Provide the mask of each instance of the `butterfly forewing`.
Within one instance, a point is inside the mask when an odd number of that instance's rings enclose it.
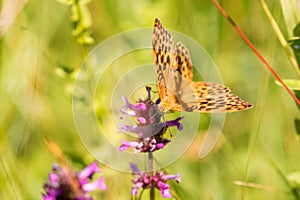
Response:
[[[208,82],[193,82],[192,79],[193,75],[192,68],[192,64],[189,51],[181,42],[177,42],[175,49],[173,49],[173,39],[171,34],[165,30],[160,21],[156,18],[155,20],[152,44],[153,44],[153,52],[155,67],[156,81],[160,99],[159,107],[162,112],[173,111],[204,112],[204,113],[219,112],[233,112],[247,109],[252,107],[251,104],[241,99],[236,94],[231,94],[229,88],[220,84]]]
[[[167,91],[166,87],[166,83],[171,63],[173,59],[173,39],[170,33],[169,32],[165,30],[160,21],[156,18],[154,24],[154,28],[152,41],[153,51],[153,55],[155,67],[156,82],[159,95],[160,99],[161,99],[165,96]]]

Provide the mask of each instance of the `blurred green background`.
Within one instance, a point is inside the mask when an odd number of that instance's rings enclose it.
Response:
[[[1,155],[0,176],[0,199],[41,199],[42,187],[55,160],[44,145],[45,138],[58,143],[77,170],[93,160],[78,137],[73,120],[72,105],[72,92],[75,75],[88,52],[101,42],[117,33],[137,28],[152,27],[154,18],[159,17],[166,28],[175,30],[190,36],[205,48],[217,65],[225,83],[236,94],[255,105],[253,109],[247,111],[228,114],[220,141],[209,155],[203,159],[198,159],[199,148],[209,122],[209,115],[201,114],[203,119],[194,143],[182,157],[166,169],[170,174],[182,173],[182,182],[171,186],[175,198],[183,199],[299,199],[296,189],[300,182],[299,178],[295,178],[296,185],[286,183],[289,173],[300,170],[300,152],[299,139],[294,126],[294,119],[299,117],[299,111],[295,103],[284,89],[275,84],[275,79],[217,10],[210,1],[174,1],[169,0],[161,1],[156,0],[126,1],[93,0],[86,5],[92,20],[91,29],[95,43],[88,45],[79,44],[73,34],[74,28],[71,22],[71,7],[54,0],[30,0],[16,1],[2,0],[1,9],[2,25],[1,29],[0,110],[0,151]],[[278,41],[258,1],[244,0],[240,1],[222,0],[221,3],[227,11],[267,60],[271,63],[282,78],[298,78],[290,64],[284,50]],[[95,194],[95,199],[131,199],[131,174],[120,172],[101,165],[109,190]],[[295,24],[286,23],[280,1],[270,1],[266,2],[286,39],[292,36],[290,31]],[[142,64],[142,60],[147,58],[130,57],[131,62]],[[119,137],[116,127],[111,127],[115,132],[106,133],[112,137]],[[120,60],[121,66],[128,64],[128,60]],[[105,105],[99,104],[99,114]],[[145,193],[143,200],[149,198]],[[159,192],[156,199],[161,199]]]

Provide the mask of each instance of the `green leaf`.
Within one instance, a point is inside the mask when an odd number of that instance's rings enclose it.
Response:
[[[295,91],[297,90],[294,91],[296,97],[298,98],[296,99],[300,99],[300,91]],[[300,105],[297,104],[298,109],[300,109]]]
[[[293,32],[294,26],[295,28],[298,22],[297,19],[299,19],[299,13],[298,8],[297,1],[291,1],[281,0],[281,4],[282,8],[283,16],[288,29],[289,37],[291,37]]]
[[[300,22],[299,22],[296,27],[295,27],[293,31],[294,35],[294,36],[299,37],[300,35]]]
[[[289,40],[289,43],[292,48],[293,49],[295,54],[299,54],[300,52],[300,39],[298,38],[294,39]]]
[[[297,132],[298,135],[300,135],[300,120],[299,119],[295,119],[294,122],[295,128]]]
[[[295,37],[297,38],[290,39],[288,42],[291,47],[292,48],[298,64],[299,67],[300,65],[300,39],[299,37]],[[294,33],[295,35],[297,31],[300,31],[300,30],[295,31],[297,27],[294,29]],[[300,26],[296,25],[298,26],[298,29],[300,29]]]
[[[300,80],[294,79],[283,79],[283,81],[291,90],[300,91]],[[280,86],[282,86],[280,82],[276,80],[275,83]]]

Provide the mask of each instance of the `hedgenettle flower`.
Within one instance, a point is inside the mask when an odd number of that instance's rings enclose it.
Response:
[[[149,172],[140,171],[135,164],[129,163],[132,170],[132,173],[137,177],[132,180],[133,184],[131,194],[137,196],[140,189],[143,190],[156,188],[160,190],[163,198],[171,198],[170,186],[166,182],[171,179],[177,180],[175,181],[180,183],[180,174],[172,175],[168,175],[163,172],[158,170],[155,172],[152,171],[153,167],[153,159],[152,152],[164,148],[170,141],[163,136],[169,127],[176,127],[180,131],[184,128],[180,122],[183,117],[179,117],[173,120],[162,121],[163,113],[158,108],[159,100],[153,102],[151,98],[151,88],[146,86],[147,94],[148,92],[147,98],[138,100],[135,105],[131,104],[124,96],[123,99],[125,105],[120,109],[123,115],[135,118],[135,125],[128,125],[120,124],[119,132],[132,132],[137,135],[137,139],[134,141],[129,141],[123,140],[122,144],[119,148],[120,151],[124,151],[129,148],[133,148],[135,153],[148,153],[148,165]],[[151,191],[150,193],[150,199],[151,197]],[[122,120],[124,116],[121,117]]]
[[[96,162],[94,162],[89,165],[79,172],[75,172],[70,166],[59,166],[58,164],[54,164],[52,169],[49,175],[49,181],[43,185],[46,193],[42,195],[44,200],[92,200],[92,198],[89,193],[95,190],[101,189],[102,190],[106,190],[107,188],[104,182],[104,177],[100,177],[91,183],[92,177],[95,173],[100,173],[101,171]]]
[[[154,187],[160,190],[161,193],[163,198],[171,198],[172,196],[170,190],[170,186],[165,182],[171,179],[174,179],[178,184],[181,180],[180,179],[180,174],[172,175],[168,175],[166,174],[162,171],[156,171],[156,173],[152,176],[145,172],[141,172],[137,167],[135,164],[130,163],[130,166],[132,170],[132,173],[137,175],[137,177],[136,178],[132,180],[133,184],[131,194],[137,196],[138,194],[138,190],[140,189],[145,190],[143,189],[148,189]]]
[[[183,128],[183,127],[180,121],[183,117],[179,117],[174,120],[169,120],[161,123],[161,120],[163,113],[159,111],[158,106],[159,101],[153,102],[151,98],[151,87],[146,87],[147,92],[148,94],[146,100],[138,100],[136,105],[131,104],[124,96],[123,100],[125,104],[120,110],[123,114],[132,117],[136,118],[136,125],[128,125],[120,124],[119,127],[120,127],[119,132],[133,132],[137,134],[137,141],[129,141],[123,140],[122,144],[119,148],[120,151],[124,151],[129,148],[133,148],[135,153],[149,152],[153,152],[160,149],[164,148],[166,144],[171,141],[163,137],[169,127],[176,126],[180,132]]]

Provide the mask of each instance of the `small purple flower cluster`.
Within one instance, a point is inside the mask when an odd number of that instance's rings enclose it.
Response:
[[[172,196],[170,190],[170,186],[165,182],[171,179],[174,179],[178,184],[180,181],[180,174],[172,175],[167,175],[162,171],[156,171],[156,173],[152,176],[145,172],[141,172],[137,167],[137,166],[131,163],[130,165],[132,170],[133,174],[136,174],[138,176],[136,178],[132,180],[133,184],[131,194],[137,196],[138,194],[138,190],[141,189],[148,189],[154,187],[159,189],[161,193],[163,198],[171,198]]]
[[[97,162],[93,162],[85,168],[79,172],[74,171],[68,166],[64,166],[62,167],[54,163],[52,170],[49,174],[49,181],[44,184],[45,194],[43,194],[43,200],[56,200],[60,199],[67,200],[90,200],[94,199],[88,194],[96,189],[106,190],[107,188],[104,182],[104,177],[99,177],[96,181],[91,182],[92,176],[96,173],[100,173],[100,169],[97,164]]]
[[[136,118],[136,125],[128,125],[120,124],[119,132],[131,132],[136,133],[138,138],[137,141],[129,141],[123,140],[122,144],[119,148],[120,151],[124,151],[129,148],[133,148],[135,153],[149,152],[153,152],[163,148],[171,141],[165,138],[164,139],[164,134],[169,127],[176,126],[180,132],[183,128],[183,127],[180,121],[183,117],[178,117],[177,119],[164,122],[161,122],[161,120],[163,113],[159,111],[157,102],[155,103],[152,101],[150,92],[152,88],[146,87],[148,93],[148,97],[144,100],[139,100],[136,105],[131,104],[124,96],[123,99],[125,105],[120,109],[123,114]]]

